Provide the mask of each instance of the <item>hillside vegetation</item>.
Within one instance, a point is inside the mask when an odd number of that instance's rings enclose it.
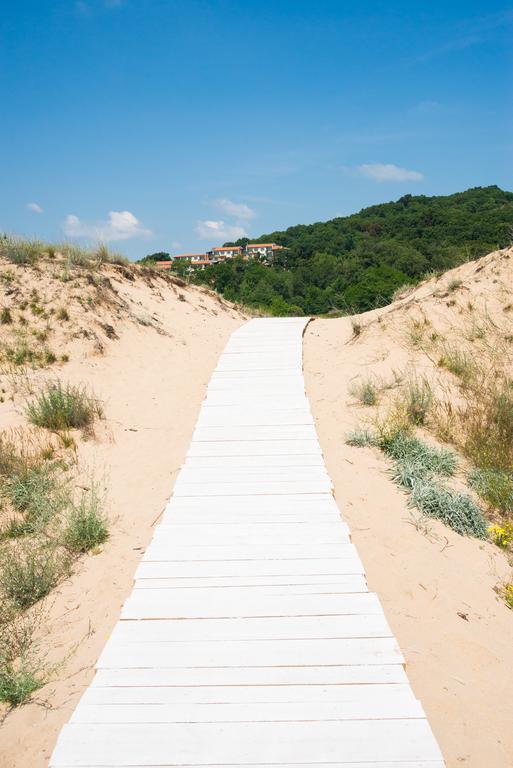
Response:
[[[275,242],[287,248],[271,269],[257,262],[230,261],[211,267],[195,275],[195,281],[207,284],[229,299],[279,315],[364,311],[388,304],[399,287],[416,283],[431,272],[439,273],[509,244],[513,225],[513,193],[492,186],[450,195],[430,197],[405,195],[397,201],[369,207],[356,214],[309,225],[301,225],[263,235],[253,242]],[[237,244],[242,245],[248,240],[239,240]]]

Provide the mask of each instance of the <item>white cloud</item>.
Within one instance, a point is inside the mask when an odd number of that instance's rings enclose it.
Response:
[[[70,214],[66,217],[63,228],[66,235],[75,238],[86,238],[106,242],[127,240],[132,238],[152,236],[152,232],[148,229],[129,211],[109,211],[107,220],[95,222],[83,222],[76,215]]]
[[[248,235],[244,227],[238,224],[229,224],[222,220],[199,220],[196,229],[197,235],[202,239],[218,241],[232,241]]]
[[[235,218],[235,219],[244,221],[253,219],[256,215],[256,212],[245,203],[237,203],[225,198],[220,198],[214,201],[217,208],[226,214]]]
[[[379,182],[385,182],[390,181],[394,182],[419,181],[423,179],[424,175],[420,172],[399,167],[393,164],[388,164],[379,163],[375,164],[363,164],[357,167],[357,172],[361,175]]]
[[[43,210],[41,206],[35,202],[29,202],[31,203],[27,203],[26,208],[31,211],[38,214],[42,214]]]

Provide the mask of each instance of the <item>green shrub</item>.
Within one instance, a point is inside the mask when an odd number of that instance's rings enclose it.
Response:
[[[469,496],[446,489],[428,481],[417,480],[413,485],[408,504],[415,507],[426,516],[439,519],[458,533],[462,535],[468,535],[483,539],[487,537],[487,524],[479,508]]]
[[[394,436],[381,442],[380,446],[387,455],[399,462],[403,462],[416,467],[417,475],[422,477],[439,476],[449,477],[453,475],[456,469],[457,463],[456,455],[452,451],[442,448],[433,448],[416,437],[400,432]]]
[[[102,512],[102,499],[97,485],[93,482],[90,489],[83,493],[78,503],[73,506],[68,516],[67,523],[64,533],[64,545],[75,554],[87,552],[105,542],[109,536],[106,519]]]
[[[41,688],[46,682],[41,669],[37,668],[30,661],[23,657],[16,660],[16,662],[3,662],[0,656],[0,701],[14,707],[18,706],[26,702],[34,692]]]
[[[19,535],[43,530],[50,520],[62,510],[66,504],[68,499],[63,486],[59,481],[56,464],[48,462],[36,463],[32,466],[19,469],[5,480],[2,489],[2,495],[9,500],[15,511],[23,515],[23,522],[17,526],[14,520],[11,524],[11,535]]]
[[[70,318],[68,310],[64,307],[60,307],[57,312],[56,315],[57,319],[63,321],[69,321]]]
[[[99,401],[87,393],[83,387],[69,384],[64,385],[59,381],[54,381],[46,384],[45,388],[39,393],[35,400],[27,404],[25,411],[28,419],[34,425],[55,430],[62,430],[72,428],[83,428],[91,425],[96,418],[102,418],[103,410]]]
[[[468,476],[469,483],[479,495],[491,508],[499,510],[504,515],[509,516],[513,514],[513,474],[502,470],[501,469],[475,469],[470,472]]]
[[[0,555],[0,582],[2,591],[8,600],[18,609],[26,609],[48,595],[51,590],[69,573],[69,560],[51,546],[25,540],[23,544],[5,545]]]

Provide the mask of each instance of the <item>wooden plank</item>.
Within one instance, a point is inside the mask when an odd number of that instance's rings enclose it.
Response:
[[[320,702],[324,703],[332,702],[364,704],[374,701],[387,701],[394,704],[416,700],[409,685],[402,683],[375,684],[317,685],[266,685],[188,686],[123,686],[103,687],[96,685],[88,687],[81,698],[81,704],[93,705],[112,704],[162,704],[197,703],[212,704],[217,703],[233,703]]]
[[[354,549],[348,551],[345,557],[326,559],[309,559],[275,560],[263,559],[225,561],[221,559],[216,561],[175,561],[171,559],[165,560],[151,560],[148,553],[138,567],[136,573],[136,578],[166,578],[211,577],[218,578],[238,576],[242,578],[247,576],[258,577],[264,576],[313,575],[323,575],[357,573],[363,573],[363,566]]]
[[[214,589],[225,587],[243,587],[296,586],[304,585],[313,588],[316,584],[325,587],[334,587],[347,583],[346,577],[352,575],[364,575],[360,574],[315,575],[277,576],[247,576],[213,577],[186,577],[156,578],[148,577],[136,580],[136,585],[140,588],[173,588],[182,587],[187,588],[206,587]],[[321,593],[328,590],[320,589]]]
[[[288,513],[293,513],[300,511],[314,514],[317,511],[329,511],[339,513],[338,507],[331,493],[323,493],[305,496],[298,494],[291,494],[287,496],[280,495],[276,496],[270,495],[264,499],[258,498],[250,499],[242,497],[238,499],[229,496],[224,499],[214,499],[210,502],[204,499],[179,499],[172,497],[166,508],[184,512],[211,509],[218,511],[238,511],[243,505],[244,511]]]
[[[205,442],[196,442],[191,444],[186,457],[197,456],[241,456],[262,455],[266,456],[279,455],[322,455],[317,440],[313,438],[307,439],[281,440],[262,440],[258,441],[242,440],[228,442],[220,440]]]
[[[148,642],[242,640],[285,640],[289,638],[302,639],[329,639],[352,638],[393,637],[383,613],[370,615],[355,615],[333,616],[232,619],[164,620],[142,621],[127,620],[118,622],[111,635],[112,639],[121,642]]]
[[[155,530],[153,542],[170,542],[176,546],[180,545],[197,546],[204,544],[209,546],[218,545],[234,545],[251,543],[257,545],[273,544],[277,540],[286,540],[288,545],[303,544],[344,543],[348,541],[348,530],[347,525],[341,522],[334,523],[272,524],[262,524],[239,523],[219,525],[211,525],[204,523],[199,527],[175,523],[170,525],[160,526]]]
[[[170,669],[98,669],[90,687],[129,686],[138,686],[158,688],[172,686],[181,688],[186,687],[202,688],[216,686],[229,686],[259,688],[263,686],[284,687],[291,687],[307,685],[314,693],[319,686],[324,687],[386,684],[390,685],[408,683],[403,664],[373,665],[365,666],[357,665],[294,667],[241,667]]]
[[[288,494],[292,493],[307,494],[313,494],[331,491],[331,485],[329,480],[309,480],[304,482],[298,481],[287,482],[283,481],[258,481],[206,483],[180,482],[175,483],[174,493],[176,497],[197,496],[205,496],[209,497],[233,495],[238,496],[248,496]]]
[[[395,761],[364,762],[352,763],[345,762],[335,768],[445,768],[445,763],[438,761],[416,761],[399,762]],[[334,768],[334,764],[316,763],[317,768]],[[298,764],[280,764],[280,768],[298,768]],[[169,763],[161,764],[157,768],[175,768]],[[146,768],[146,766],[138,765],[134,765],[131,763],[129,768]],[[102,765],[101,768],[119,768],[111,764],[109,765]],[[233,766],[220,766],[217,768],[233,768]],[[210,766],[204,765],[196,768],[210,768]],[[75,768],[69,765],[58,768]]]
[[[123,668],[205,667],[276,666],[311,666],[393,664],[403,663],[403,658],[394,638],[379,638],[309,639],[222,641],[211,642],[205,641],[124,643],[109,639],[97,663],[97,667]]]
[[[252,407],[240,406],[218,406],[214,408],[203,408],[197,423],[197,427],[202,427],[230,425],[246,426],[285,425],[313,425],[313,419],[309,409],[304,408],[288,409],[281,410],[264,408],[253,403]]]
[[[126,724],[159,723],[255,723],[272,722],[331,721],[388,719],[421,718],[425,716],[420,703],[414,699],[394,701],[387,697],[383,699],[375,698],[369,701],[359,702],[293,702],[275,703],[271,702],[259,703],[185,703],[181,702],[172,704],[113,704],[91,705],[80,703],[75,710],[70,723],[95,723],[99,724],[112,723]]]
[[[314,454],[285,455],[271,456],[266,455],[260,456],[219,456],[195,457],[191,456],[186,459],[183,469],[209,468],[224,469],[252,468],[256,470],[266,468],[283,468],[288,467],[302,470],[304,468],[319,468],[325,471],[325,467],[321,452]]]
[[[228,597],[216,590],[209,590],[209,596],[197,595],[194,589],[184,597],[176,594],[177,590],[172,589],[150,590],[134,589],[124,604],[121,615],[123,619],[148,619],[173,618],[177,619],[196,618],[235,618],[275,616],[304,616],[358,614],[381,614],[382,610],[378,600],[374,594],[364,593],[325,595],[267,595],[260,597],[250,594],[240,596],[234,595]]]
[[[306,583],[292,584],[243,584],[239,585],[227,584],[219,584],[214,587],[211,583],[205,584],[184,584],[178,585],[172,580],[136,580],[134,587],[140,589],[210,590],[222,590],[224,596],[241,594],[256,595],[284,595],[295,594],[299,595],[322,594],[337,594],[367,592],[368,590],[366,581],[362,574],[341,575],[332,581],[310,584]]]
[[[251,544],[234,546],[212,545],[176,546],[171,542],[161,543],[153,538],[143,558],[146,561],[153,560],[183,562],[191,561],[270,560],[275,561],[319,559],[335,559],[354,554],[354,547],[351,543],[333,544],[318,544],[310,546],[287,544],[261,546]]]
[[[245,441],[266,441],[273,440],[282,441],[305,440],[316,440],[315,426],[311,425],[257,425],[253,426],[225,425],[227,426],[196,427],[193,435],[192,442]]]
[[[224,483],[235,482],[249,482],[257,480],[261,482],[272,480],[280,480],[284,482],[314,480],[330,480],[324,467],[307,465],[298,467],[268,466],[257,467],[253,466],[239,467],[235,465],[222,467],[197,467],[186,464],[180,472],[178,480],[184,483],[191,481],[195,483],[208,482],[220,482]]]
[[[86,766],[95,767],[108,765],[119,766],[138,764],[142,766],[228,764],[234,765],[299,763],[303,764],[375,761],[442,760],[441,753],[425,720],[409,719],[405,720],[389,720],[285,723],[179,724],[135,724],[125,725],[103,724],[69,724],[65,726],[51,760],[51,766]]]

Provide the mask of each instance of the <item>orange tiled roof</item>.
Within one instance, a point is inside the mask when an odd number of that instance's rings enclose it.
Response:
[[[229,250],[238,251],[242,250],[241,247],[233,246],[228,246],[224,247],[216,247],[211,249],[211,251],[227,251]]]
[[[249,244],[245,247],[248,248],[253,248],[270,247],[275,249],[278,248],[282,248],[283,246],[278,245],[274,243],[256,243],[254,244]]]

